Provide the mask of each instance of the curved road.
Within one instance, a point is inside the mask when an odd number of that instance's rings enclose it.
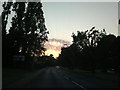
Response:
[[[48,68],[44,68],[30,75],[27,75],[26,78],[19,80],[19,81],[12,84],[4,88],[78,88],[83,90],[87,90],[89,88],[118,88],[118,83],[108,81],[104,80],[99,80],[99,79],[86,76],[78,74],[68,72],[61,69],[59,69],[55,67],[46,67]]]

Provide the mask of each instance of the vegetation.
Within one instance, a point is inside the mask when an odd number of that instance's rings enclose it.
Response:
[[[92,27],[92,29],[84,31],[77,31],[77,35],[76,36],[73,32],[72,34],[73,42],[69,47],[62,47],[61,52],[61,53],[58,58],[58,62],[54,60],[53,55],[48,56],[44,56],[44,53],[46,49],[44,48],[44,44],[48,39],[47,35],[49,34],[45,26],[45,20],[43,14],[44,14],[42,10],[42,3],[40,2],[4,2],[3,6],[2,19],[2,23],[3,49],[3,68],[4,66],[11,67],[19,67],[23,66],[23,68],[27,67],[31,67],[33,68],[35,64],[37,68],[38,67],[41,67],[55,65],[59,63],[63,66],[66,67],[73,68],[77,68],[90,71],[94,73],[96,69],[97,70],[102,70],[100,71],[105,72],[108,70],[113,70],[117,72],[120,70],[119,59],[120,59],[119,55],[120,51],[120,36],[115,37],[117,36],[111,34],[107,35],[105,29],[104,29],[100,31],[95,29],[95,27]],[[13,56],[15,56],[16,55],[21,55],[25,56],[25,61],[23,62],[13,61]],[[13,15],[12,19],[11,26],[8,30],[7,26],[8,24],[9,15]]]
[[[119,54],[120,52],[120,36],[116,36],[112,34],[107,35],[105,29],[104,29],[100,31],[95,29],[95,27],[92,27],[92,29],[84,31],[77,31],[77,35],[73,33],[72,32],[73,43],[69,46],[68,47],[65,43],[64,45],[66,46],[61,48],[61,53],[57,59],[57,60],[54,58],[52,54],[50,56],[46,56],[44,52],[45,52],[46,48],[44,48],[44,45],[47,40],[48,42],[48,36],[47,36],[49,33],[46,28],[45,24],[45,20],[43,14],[44,14],[42,10],[42,3],[40,2],[4,2],[3,6],[2,19],[2,51],[2,55],[3,83],[3,87],[5,88],[11,84],[15,86],[14,84],[21,79],[24,80],[23,78],[27,78],[30,74],[34,77],[33,81],[39,79],[40,82],[40,78],[37,77],[32,74],[36,74],[39,69],[49,66],[56,66],[56,68],[60,68],[71,72],[76,72],[81,74],[100,78],[115,81],[119,81],[116,79],[120,79],[118,75],[120,71],[120,66],[119,62],[120,58]],[[44,74],[37,73],[38,74],[42,76],[45,75],[44,79],[46,76],[52,76],[50,75],[51,73],[53,78],[51,78],[47,77],[48,78],[44,80],[51,80],[54,78],[55,82],[57,82],[54,74],[57,74],[55,70],[55,72],[50,72],[51,70],[48,73],[40,72]],[[7,29],[8,21],[12,15],[13,16],[11,19],[11,27]],[[39,83],[44,86],[47,83],[42,83],[44,84]],[[109,72],[112,74],[105,73],[103,72]],[[64,67],[60,67],[57,65],[60,65]],[[120,24],[120,19],[119,22]],[[63,75],[64,77],[64,72]],[[45,79],[41,80],[42,81]]]
[[[13,56],[16,55],[24,55],[26,59],[24,60],[31,62],[32,58],[34,58],[34,56],[38,56],[44,54],[45,48],[44,49],[44,44],[48,39],[47,34],[49,34],[45,26],[45,22],[42,9],[42,3],[40,2],[4,2],[3,6],[2,19],[2,27],[3,35],[2,33],[3,39],[3,67],[6,66],[12,66],[13,62]],[[9,15],[13,15],[11,25],[12,26],[8,29],[6,28],[8,23],[7,24],[9,16]]]
[[[119,62],[120,58],[118,54],[119,52],[120,54],[120,36],[115,37],[117,36],[111,34],[107,35],[105,30],[104,29],[100,31],[95,29],[95,27],[92,28],[92,29],[82,32],[77,31],[77,35],[73,34],[75,33],[72,34],[73,42],[69,47],[63,47],[61,53],[58,58],[59,60],[59,62],[62,66],[72,68],[78,68],[84,70],[90,71],[94,73],[96,69],[97,70],[101,70],[102,72],[106,72],[107,70],[111,71],[113,70],[117,72],[120,70],[120,66]]]

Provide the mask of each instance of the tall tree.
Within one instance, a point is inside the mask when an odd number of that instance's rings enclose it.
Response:
[[[90,69],[93,73],[95,69],[96,68],[98,63],[97,58],[96,56],[98,43],[99,43],[102,37],[106,35],[106,33],[104,29],[100,32],[93,27],[92,29],[84,31],[85,32],[81,31],[82,32],[78,31],[77,30],[77,34],[76,36],[73,32],[72,34],[73,40],[73,44],[66,48],[62,48],[62,49],[59,59],[61,59],[61,64],[62,62],[65,67],[65,65],[70,66],[77,67],[85,69]]]
[[[43,14],[44,14],[42,10],[42,3],[40,2],[11,2],[9,6],[9,4],[3,4],[3,7],[9,7],[10,5],[13,6],[9,11],[10,13],[12,9],[12,11],[14,15],[12,18],[11,26],[7,35],[7,39],[6,39],[9,45],[8,48],[11,48],[8,51],[12,53],[12,55],[14,55],[18,53],[20,53],[32,55],[39,55],[43,53],[44,53],[45,49],[44,47],[44,43],[48,40],[47,34],[49,34],[45,26],[45,20]],[[2,16],[5,21],[6,16],[4,14],[5,11],[4,10]],[[5,31],[7,23],[3,23],[4,29]],[[7,55],[7,52],[6,53]]]
[[[3,62],[3,65],[7,64],[6,61],[8,61],[7,57],[9,57],[9,52],[8,53],[9,48],[7,47],[9,46],[8,43],[8,39],[6,26],[8,22],[9,13],[10,15],[11,13],[11,7],[13,3],[11,2],[4,2],[2,6],[3,6],[3,11],[1,16],[2,20],[2,53],[3,57],[2,55],[3,60],[2,64]],[[6,54],[7,52],[8,54]]]
[[[26,47],[23,48],[28,50],[27,52],[31,53],[35,53],[38,54],[45,50],[43,46],[44,46],[45,41],[47,41],[48,36],[47,38],[48,31],[45,30],[47,30],[45,26],[45,21],[43,16],[43,12],[41,8],[42,8],[42,4],[39,2],[29,2],[28,5],[25,17],[24,19],[26,24],[25,27],[26,32],[25,33],[28,37],[27,36],[27,41],[26,45],[28,45],[27,49]]]
[[[5,36],[6,34],[6,27],[8,20],[7,22],[8,18],[8,17],[11,12],[11,10],[10,10],[13,3],[11,2],[4,2],[2,6],[3,6],[2,19],[2,35]]]

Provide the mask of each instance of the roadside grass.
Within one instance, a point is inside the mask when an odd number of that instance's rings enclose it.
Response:
[[[32,73],[38,70],[23,69],[13,68],[2,68],[2,83],[3,87],[10,84],[15,82],[19,80]]]
[[[62,68],[67,71],[76,73],[88,76],[93,77],[100,79],[109,80],[115,82],[120,82],[120,74],[116,73],[118,74],[114,73],[105,73],[101,72],[98,70],[97,69],[95,73],[93,73],[90,71],[81,70],[76,68],[71,68],[73,69],[69,68],[71,69],[67,68]]]

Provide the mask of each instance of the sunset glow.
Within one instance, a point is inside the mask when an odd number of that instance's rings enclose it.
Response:
[[[48,55],[53,54],[53,57],[56,58],[58,57],[61,52],[61,47],[64,47],[64,44],[70,45],[71,44],[67,41],[56,39],[49,39],[49,41],[45,43],[45,48],[48,50],[45,51],[45,55],[46,55],[50,56]]]
[[[57,58],[60,52],[61,51],[57,51],[50,49],[49,49],[44,53],[49,56],[51,54],[53,54],[54,58]]]

